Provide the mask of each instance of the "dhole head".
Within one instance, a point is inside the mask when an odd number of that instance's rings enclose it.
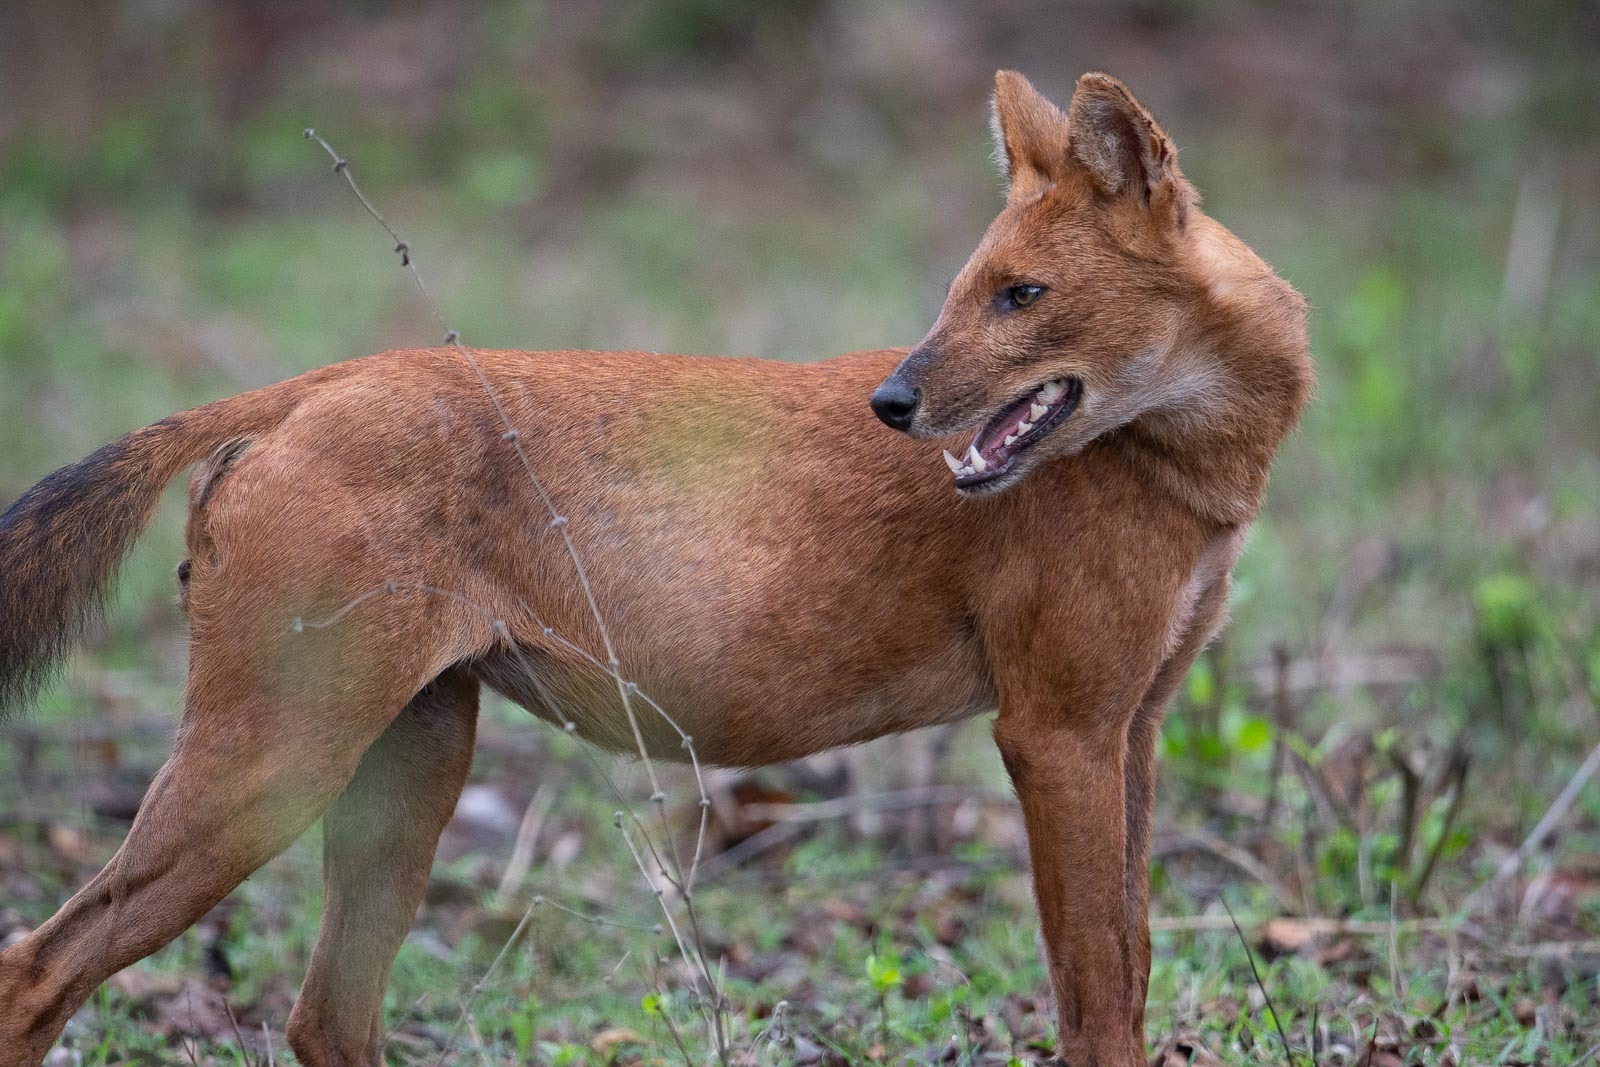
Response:
[[[1175,146],[1120,81],[1100,73],[1080,78],[1066,114],[1037,92],[1020,73],[998,73],[992,109],[998,151],[1007,183],[1006,204],[954,281],[935,325],[872,396],[872,407],[882,421],[917,438],[945,436],[978,427],[964,455],[944,454],[959,490],[972,496],[1007,489],[1044,461],[1072,452],[1175,395],[1171,362],[1186,307],[1204,288],[1185,274],[1181,244],[1198,200],[1178,168]]]

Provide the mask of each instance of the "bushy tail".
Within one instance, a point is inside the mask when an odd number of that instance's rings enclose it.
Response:
[[[116,570],[148,522],[166,485],[185,467],[231,437],[275,426],[321,375],[313,374],[173,416],[132,433],[55,472],[30,489],[0,517],[0,719],[34,694],[51,676],[59,660],[97,616]]]

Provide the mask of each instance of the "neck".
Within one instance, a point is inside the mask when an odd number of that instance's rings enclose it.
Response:
[[[1172,390],[1174,401],[1147,411],[1106,439],[1139,473],[1204,517],[1221,525],[1248,524],[1260,508],[1274,453],[1297,421],[1312,386],[1312,369],[1305,338],[1303,314],[1298,295],[1281,282],[1278,297],[1259,306],[1256,321],[1213,331],[1178,350],[1168,362],[1169,373],[1189,386]]]

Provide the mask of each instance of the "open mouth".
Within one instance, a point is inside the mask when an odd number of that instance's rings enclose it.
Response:
[[[979,431],[963,457],[957,458],[947,450],[942,453],[958,488],[972,488],[1001,477],[1010,471],[1018,455],[1042,439],[1070,415],[1077,406],[1082,392],[1082,382],[1076,378],[1051,379],[1004,410]]]

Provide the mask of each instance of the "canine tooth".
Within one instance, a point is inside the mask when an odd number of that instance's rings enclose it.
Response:
[[[1013,444],[1018,440],[1018,435],[1014,434],[1009,434],[1004,439],[1004,445],[1008,447]]]
[[[959,474],[964,470],[962,462],[953,455],[947,448],[942,453],[943,458],[952,473]]]
[[[1036,402],[1031,405],[1030,410],[1029,417],[1031,421],[1037,422],[1048,412],[1048,405]]]
[[[1025,421],[1017,424],[1016,428],[1018,436],[1025,435],[1033,429],[1033,423]]]
[[[987,463],[974,445],[969,446],[969,451],[966,457],[969,466],[977,473],[981,473],[987,468]]]

